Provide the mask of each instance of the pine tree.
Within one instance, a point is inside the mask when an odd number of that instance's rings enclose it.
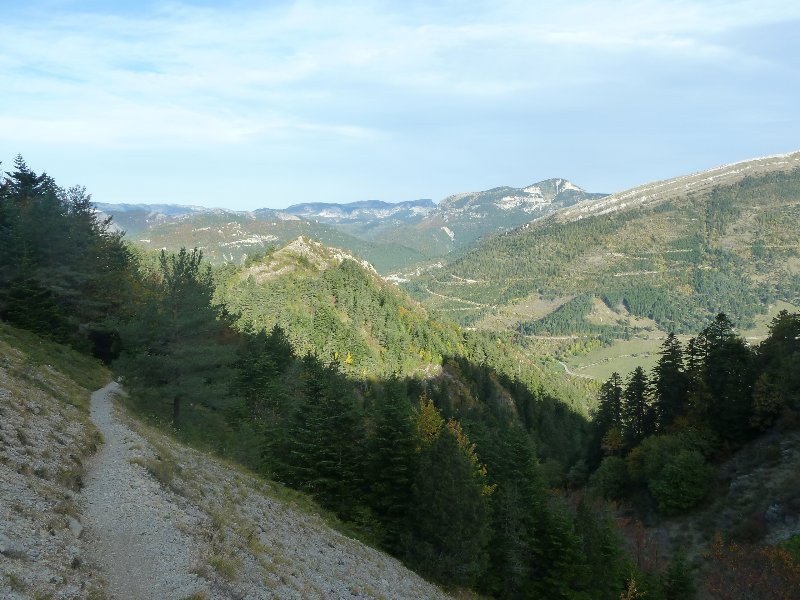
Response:
[[[687,407],[688,381],[684,368],[683,353],[680,342],[674,334],[670,333],[667,337],[662,346],[659,360],[654,368],[651,381],[653,390],[653,399],[657,417],[659,430],[666,430],[675,420],[679,416],[684,413]]]
[[[136,315],[121,327],[123,354],[116,365],[129,383],[138,389],[143,396],[167,399],[171,406],[171,420],[174,427],[180,427],[182,410],[185,405],[194,403],[218,410],[225,401],[232,373],[230,369],[235,358],[235,347],[226,342],[227,325],[220,317],[220,311],[212,305],[213,287],[210,270],[202,266],[202,253],[195,249],[190,253],[183,248],[179,253],[170,255],[162,251],[159,257],[158,271],[152,274],[145,283],[145,293],[141,298]]]
[[[622,409],[624,430],[623,435],[629,448],[636,446],[647,436],[654,432],[654,416],[648,401],[648,383],[646,375],[641,367],[637,367],[628,379],[623,395],[623,404]]]

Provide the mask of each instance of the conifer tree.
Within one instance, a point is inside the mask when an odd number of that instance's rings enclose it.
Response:
[[[492,520],[492,535],[489,545],[489,571],[481,581],[480,589],[490,594],[510,598],[524,596],[525,590],[529,588],[536,567],[534,558],[537,541],[536,523],[542,511],[547,510],[545,489],[540,475],[532,440],[522,427],[512,425],[498,427],[480,438],[482,457],[486,462],[490,480],[497,487],[490,497]]]
[[[369,484],[369,504],[383,526],[383,546],[392,551],[398,551],[402,530],[405,525],[412,494],[411,486],[416,474],[417,453],[415,452],[411,409],[401,383],[396,379],[391,379],[385,383],[383,392],[377,400],[373,409],[373,427],[367,443],[366,474]]]
[[[758,423],[762,428],[771,425],[786,408],[794,410],[800,409],[800,313],[790,314],[784,310],[777,315],[770,324],[769,335],[757,348],[756,364],[760,375],[754,391],[754,403],[757,410]]]
[[[440,581],[461,585],[473,585],[486,568],[487,558],[486,548],[490,531],[488,496],[491,490],[486,483],[486,472],[478,460],[473,447],[455,420],[445,424],[430,400],[422,397],[417,415],[417,445],[419,456],[419,466],[412,487],[413,493],[404,542],[404,553],[411,564],[416,568]]]
[[[312,493],[323,506],[335,511],[344,518],[351,518],[362,502],[359,492],[362,479],[365,436],[362,419],[351,392],[333,366],[324,366],[314,358],[309,356],[304,359],[304,401],[295,406],[293,423],[289,431],[289,444],[287,460],[290,482]]]
[[[138,388],[140,394],[153,398],[166,398],[171,406],[171,419],[174,427],[180,427],[182,410],[186,404],[196,403],[201,406],[218,409],[225,400],[231,376],[231,367],[235,357],[235,347],[226,342],[227,325],[217,308],[212,305],[213,287],[210,270],[202,265],[202,253],[196,249],[189,252],[183,247],[179,253],[167,255],[163,250],[159,257],[158,270],[150,275],[145,283],[146,294],[141,297],[136,315],[121,327],[123,353],[117,365],[130,384]]]
[[[582,498],[576,509],[576,531],[580,537],[588,569],[591,588],[591,598],[598,600],[617,600],[624,590],[627,578],[630,574],[632,566],[624,550],[623,541],[610,516],[599,507],[592,507],[586,499]]]
[[[593,439],[590,450],[590,459],[593,464],[599,464],[603,454],[618,454],[622,449],[623,416],[622,411],[622,381],[618,373],[614,372],[608,380],[602,384],[598,396],[598,407],[592,424],[593,432]]]
[[[654,432],[654,416],[648,401],[648,383],[646,375],[641,367],[637,367],[628,379],[623,395],[622,411],[624,428],[623,433],[626,442],[629,448],[636,446],[647,436]]]
[[[743,339],[734,334],[732,323],[724,313],[720,313],[710,325],[699,336],[704,353],[703,362],[703,380],[709,391],[708,400],[710,404],[707,411],[708,425],[724,437],[729,439],[740,440],[745,436],[749,428],[749,421],[752,414],[753,355]]]
[[[674,334],[670,333],[665,340],[662,346],[659,360],[654,368],[651,381],[653,389],[653,401],[658,421],[658,428],[663,431],[669,427],[679,415],[686,411],[688,388],[688,383],[686,374],[684,370],[683,353],[680,342]]]

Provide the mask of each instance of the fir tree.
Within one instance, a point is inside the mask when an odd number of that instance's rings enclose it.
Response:
[[[416,474],[417,454],[414,447],[411,409],[401,383],[394,378],[384,384],[384,389],[373,409],[373,428],[367,444],[366,474],[369,484],[369,504],[383,526],[383,547],[396,552],[400,549],[399,543],[406,520],[412,495],[411,486]]]
[[[423,399],[417,417],[417,446],[419,454],[419,466],[412,487],[413,493],[404,542],[404,553],[411,564],[421,571],[443,582],[467,586],[473,585],[485,570],[488,556],[486,550],[490,532],[488,493],[485,471],[477,460],[474,447],[454,420],[445,424],[431,402]]]
[[[654,416],[648,401],[648,383],[646,375],[641,367],[637,367],[628,379],[623,395],[622,411],[624,428],[622,433],[629,448],[636,446],[647,436],[654,432]]]
[[[654,368],[651,381],[653,390],[653,399],[660,430],[665,430],[673,423],[676,418],[685,412],[687,403],[688,385],[687,376],[684,370],[683,353],[680,342],[674,334],[670,333],[667,337],[662,346],[659,360]]]

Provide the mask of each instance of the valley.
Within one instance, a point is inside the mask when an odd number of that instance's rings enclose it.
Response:
[[[21,506],[11,511],[12,537],[2,538],[4,590],[19,595],[60,586],[70,594],[119,595],[138,587],[115,572],[121,539],[139,530],[145,557],[156,543],[182,576],[171,578],[142,558],[158,584],[135,592],[179,598],[292,597],[404,597],[592,598],[615,600],[632,588],[657,599],[718,598],[716,573],[734,570],[729,580],[744,590],[747,571],[735,572],[742,553],[778,582],[760,593],[797,589],[797,441],[800,279],[800,153],[730,165],[609,195],[588,193],[563,178],[448,197],[436,206],[426,200],[390,205],[376,201],[331,205],[319,203],[244,212],[169,205],[94,205],[82,188],[63,189],[19,158],[0,186],[0,330],[3,336],[3,415],[15,423],[3,432],[4,503],[20,488],[42,494],[40,514]],[[36,542],[20,532],[43,519],[53,523],[47,561],[59,576],[24,575]],[[96,393],[90,418],[87,395],[113,376],[128,394]],[[110,499],[129,496],[133,479],[143,503],[121,514]],[[62,435],[47,414],[70,415],[69,435]],[[64,438],[56,457],[41,444],[41,435]],[[751,473],[766,496],[757,499],[747,481]],[[92,376],[85,380],[67,365],[74,360]],[[77,464],[64,471],[65,456]]]

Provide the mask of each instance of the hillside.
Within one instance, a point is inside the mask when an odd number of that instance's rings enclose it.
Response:
[[[282,212],[265,209],[249,213],[225,211],[194,213],[174,217],[160,218],[134,236],[130,236],[130,241],[145,249],[166,249],[176,252],[180,247],[201,248],[208,259],[215,263],[241,264],[246,258],[263,252],[273,246],[281,246],[302,235],[310,236],[328,245],[345,248],[350,252],[368,260],[383,270],[390,270],[422,258],[418,253],[400,244],[388,244],[376,243],[361,239],[330,225],[302,220],[295,216]]]
[[[277,325],[286,333],[295,352],[301,355],[311,353],[327,364],[335,364],[347,374],[357,378],[394,375],[438,378],[447,359],[457,357],[474,358],[510,376],[527,377],[532,388],[538,387],[559,398],[581,413],[585,413],[587,392],[579,382],[564,380],[556,363],[520,351],[506,335],[489,335],[465,331],[449,319],[441,318],[380,277],[370,264],[359,260],[343,250],[329,247],[301,236],[286,246],[225,275],[215,296],[236,319],[241,329],[267,332]]]
[[[440,269],[432,269],[407,286],[429,306],[448,311],[463,322],[473,323],[494,317],[531,334],[566,335],[585,332],[619,337],[637,329],[628,316],[649,319],[664,331],[697,331],[709,317],[723,310],[744,328],[773,301],[796,301],[800,292],[800,235],[797,228],[800,212],[800,153],[782,157],[741,163],[583,203],[505,234],[491,237],[471,251]],[[589,327],[589,309],[582,293],[600,299],[617,317],[616,329]]]
[[[324,360],[341,362],[346,370],[358,375],[385,374],[394,371],[409,374],[428,368],[449,350],[455,352],[460,341],[457,326],[431,322],[425,310],[379,277],[369,263],[362,263],[344,251],[331,248],[300,236],[288,245],[238,270],[218,291],[219,299],[243,324],[267,331],[277,324],[286,331],[296,352],[301,355],[312,352]],[[439,339],[425,339],[432,333]]]
[[[0,323],[0,437],[0,504],[5,508],[0,516],[0,595],[4,598],[99,598],[111,596],[135,599],[191,597],[213,599],[253,597],[295,598],[322,597],[368,597],[445,598],[444,594],[403,567],[398,561],[334,531],[306,498],[183,445],[127,415],[109,393],[112,387],[92,396],[92,418],[88,414],[90,389],[110,374],[76,353]]]
[[[581,201],[605,197],[604,194],[589,193],[565,179],[556,178],[546,180],[521,188],[499,187],[484,191],[456,194],[443,199],[434,210],[418,223],[385,231],[377,239],[386,242],[403,243],[430,258],[436,258],[468,248],[477,240],[492,233],[509,230]]]

